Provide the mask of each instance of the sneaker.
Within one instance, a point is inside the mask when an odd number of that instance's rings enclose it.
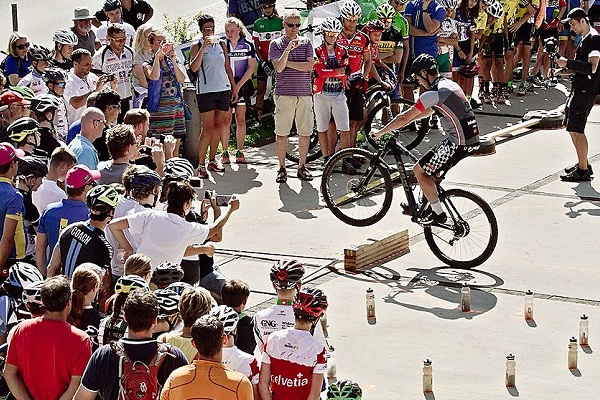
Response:
[[[525,84],[526,83],[521,83],[519,86],[517,93],[518,96],[525,96],[527,92],[527,90]]]
[[[497,94],[496,99],[496,103],[499,104],[506,104],[508,99],[506,97],[504,92],[501,91]]]
[[[429,123],[430,128],[433,129],[437,128],[439,120],[437,115],[435,113],[431,115]]]
[[[242,151],[238,150],[236,153],[236,163],[244,163],[246,162],[244,154]]]
[[[198,177],[205,179],[209,177],[207,170],[205,165],[199,165],[198,170]]]
[[[536,87],[540,87],[544,86],[544,82],[536,75],[537,76],[531,76],[527,78],[527,82],[533,86]]]
[[[287,173],[285,168],[283,167],[281,167],[278,171],[278,173],[276,178],[276,182],[279,183],[285,183],[287,180]]]
[[[207,168],[209,171],[218,172],[223,172],[226,170],[225,169],[221,163],[216,160],[211,160],[213,161],[210,161],[207,167]]]
[[[312,175],[305,166],[303,166],[298,168],[297,175],[298,178],[304,181],[309,181],[313,180],[313,176]]]
[[[359,169],[362,167],[363,164],[364,163],[360,161],[362,160],[355,157],[351,157],[350,156],[349,161],[354,168],[358,170]],[[366,159],[362,158],[363,161],[366,161],[364,160]]]
[[[224,164],[229,164],[230,162],[230,157],[228,151],[224,151],[221,156],[221,163]]]
[[[346,174],[353,175],[357,173],[357,170],[352,163],[350,158],[347,158],[343,160],[342,165],[342,172]]]
[[[578,163],[575,164],[569,167],[564,168],[564,172],[568,174],[569,173],[573,172],[574,170],[578,168]],[[588,170],[591,176],[592,174],[593,176],[593,170],[592,165],[588,163]]]
[[[322,166],[325,166],[331,157],[331,155],[327,156],[325,156],[323,157]]]
[[[425,215],[419,218],[418,221],[421,225],[444,224],[447,220],[447,216],[443,211],[442,214],[438,214],[429,209],[429,212]]]
[[[564,174],[560,176],[561,180],[567,182],[575,182],[590,181],[591,179],[591,174],[589,170],[582,170],[577,167],[572,171],[570,173]]]
[[[477,109],[482,106],[482,103],[476,99],[472,97],[470,101],[470,104],[473,109]]]
[[[484,104],[492,104],[493,98],[492,100],[492,96],[490,92],[484,92],[482,95],[482,99]]]

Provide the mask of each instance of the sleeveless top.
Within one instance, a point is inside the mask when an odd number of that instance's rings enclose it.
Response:
[[[196,94],[204,94],[214,92],[221,92],[231,90],[231,86],[224,66],[225,64],[225,55],[221,44],[210,44],[204,53],[201,66],[198,71],[198,78],[196,82]],[[198,45],[201,49],[204,39],[200,39]]]

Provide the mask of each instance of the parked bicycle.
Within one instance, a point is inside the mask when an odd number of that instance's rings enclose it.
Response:
[[[388,138],[378,151],[373,153],[364,149],[352,148],[343,150],[333,155],[324,168],[321,184],[321,192],[328,207],[337,218],[346,223],[355,226],[368,226],[380,221],[390,209],[395,184],[403,186],[408,205],[403,205],[403,213],[410,216],[412,222],[418,223],[418,219],[430,212],[430,204],[422,192],[415,196],[417,182],[412,173],[412,165],[405,165],[405,157],[414,164],[419,160],[400,141],[397,132]],[[441,183],[444,178],[445,172],[436,182],[440,202],[447,217],[447,222],[423,226],[425,239],[435,256],[452,267],[461,268],[472,268],[480,265],[490,257],[496,246],[498,238],[498,226],[493,210],[480,196],[468,191],[454,188],[447,190],[442,188]],[[342,172],[342,162],[349,157],[354,157],[364,165],[353,175]],[[386,161],[386,157],[392,155],[395,161],[390,164]]]

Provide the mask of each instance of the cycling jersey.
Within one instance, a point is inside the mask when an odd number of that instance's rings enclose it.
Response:
[[[227,46],[230,63],[234,78],[241,79],[248,69],[248,63],[250,58],[255,58],[255,53],[254,46],[250,42],[245,40],[245,38],[240,38],[234,49],[232,43],[227,39]]]
[[[256,49],[257,53],[260,53],[262,60],[268,60],[269,45],[271,41],[280,37],[283,35],[283,20],[277,16],[273,16],[270,18],[266,17],[262,17],[256,20],[254,24],[254,29],[252,35],[254,41],[256,45]]]
[[[350,74],[349,80],[354,80],[360,76],[362,71],[363,62],[366,57],[370,57],[369,38],[363,33],[358,31],[349,39],[343,32],[338,35],[337,40],[337,44],[346,49],[349,58]]]
[[[338,45],[334,46],[333,52],[329,53],[324,43],[314,50],[316,56],[314,65],[315,75],[313,85],[313,93],[318,93],[322,91],[328,93],[340,93],[344,91],[348,70],[349,72],[349,58],[346,50],[342,47]],[[340,68],[345,68],[346,72],[341,75],[336,71]]]
[[[430,36],[410,36],[410,45],[411,57],[414,58],[421,54],[429,54],[436,58],[438,51],[437,35]],[[405,12],[405,16],[410,18],[410,24],[415,27],[420,29],[425,30],[423,4],[423,0],[416,0],[413,2],[409,2],[406,7]],[[429,6],[428,10],[426,10],[429,15],[431,20],[441,23],[445,18],[446,12],[444,8],[439,5],[436,1],[432,1]]]
[[[389,53],[393,53],[397,49],[403,49],[403,40],[405,39],[399,31],[393,26],[389,29],[384,31],[379,42],[377,46],[378,53],[389,55]]]
[[[4,294],[0,296],[0,336],[11,329],[18,321],[17,316],[15,312],[18,306],[17,302],[12,297],[2,290]]]
[[[461,11],[459,7],[456,11],[456,15],[454,19],[456,24],[457,38],[459,42],[462,42],[470,40],[471,34],[476,28],[475,20],[471,17],[468,11],[466,16],[461,15]]]
[[[525,16],[527,14],[528,10],[528,5],[532,5],[531,6],[536,9],[539,9],[540,4],[540,0],[520,0],[518,3],[515,13],[514,17],[514,21],[519,20]],[[510,16],[510,13],[506,15]]]
[[[75,223],[65,228],[62,232],[59,239],[59,244],[61,256],[61,273],[66,275],[70,280],[76,267],[82,263],[89,262],[96,264],[106,270],[110,268],[111,261],[113,254],[113,248],[106,239],[102,230],[91,225],[89,221]]]
[[[22,194],[24,203],[25,211],[23,218],[25,228],[26,238],[26,250],[25,252],[26,256],[33,256],[35,252],[35,244],[36,232],[35,227],[37,227],[40,215],[32,200],[32,193],[31,191],[19,189],[20,193]]]
[[[241,373],[247,377],[252,384],[258,384],[259,378],[259,368],[256,359],[251,355],[242,351],[235,346],[231,347],[223,347],[222,352],[222,362],[225,367]]]
[[[409,37],[409,27],[408,22],[404,16],[399,12],[396,12],[394,19],[393,25],[395,29],[399,32],[404,39],[408,39]]]
[[[120,56],[117,56],[109,46],[103,46],[95,53],[92,59],[92,68],[95,70],[101,71],[106,74],[114,74],[116,79],[117,91],[121,97],[122,100],[132,97],[132,91],[130,78],[133,67],[133,50],[126,45]]]
[[[27,87],[31,89],[36,95],[48,93],[48,88],[43,80],[42,75],[38,72],[34,70],[25,76],[18,82],[17,86]]]
[[[85,202],[79,200],[65,199],[60,202],[49,204],[43,212],[39,220],[38,233],[42,233],[46,235],[49,248],[52,250],[57,243],[59,238],[60,232],[70,224],[76,222],[87,220],[89,216],[89,210]]]
[[[56,110],[54,118],[54,127],[57,135],[59,136],[60,140],[65,141],[68,135],[69,125],[67,115],[66,105],[62,96],[53,95],[58,98],[59,102],[59,106]]]
[[[448,140],[453,143],[458,145],[465,146],[476,145],[479,141],[479,133],[476,119],[469,102],[458,84],[451,80],[440,77],[434,84],[432,88],[421,95],[415,105],[418,110],[423,112],[427,109],[432,107],[439,111],[441,115],[440,121],[443,129],[448,135]]]
[[[304,400],[308,398],[312,384],[313,374],[323,375],[326,371],[327,367],[325,346],[314,338],[308,331],[291,328],[272,333],[267,339],[264,349],[262,362],[271,366],[271,374],[270,387],[274,400]]]
[[[17,221],[14,239],[14,244],[9,255],[9,258],[21,259],[25,257],[26,243],[26,236],[25,225],[23,219],[25,212],[24,201],[20,192],[15,189],[13,182],[9,179],[4,177],[0,177],[0,221],[5,221],[6,218]],[[0,237],[2,237],[4,226],[4,222],[0,226]]]

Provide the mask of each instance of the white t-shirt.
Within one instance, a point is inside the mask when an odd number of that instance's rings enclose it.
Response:
[[[113,218],[119,218],[129,214],[133,214],[147,209],[134,200],[120,195]],[[124,265],[121,259],[121,254],[117,251],[119,247],[117,241],[114,237],[109,229],[105,229],[105,236],[109,243],[115,251],[113,253],[113,258],[111,262],[111,270],[113,275],[120,276],[124,275]],[[141,236],[131,234],[129,229],[125,229],[123,233],[136,252],[141,240]]]
[[[31,89],[36,95],[44,94],[48,93],[48,88],[43,80],[42,75],[34,72],[30,72],[30,73],[26,75],[18,82],[17,86],[27,87]]]
[[[33,203],[41,214],[48,204],[61,201],[67,198],[67,195],[65,191],[59,187],[55,181],[49,180],[47,178],[43,178],[40,186],[37,191],[32,192],[32,199]]]
[[[81,118],[81,116],[86,108],[85,104],[77,109],[71,105],[70,100],[74,97],[78,97],[96,89],[96,86],[99,79],[95,74],[91,72],[86,76],[85,80],[77,76],[71,68],[66,84],[63,96],[65,100],[68,120],[71,123]]]
[[[223,347],[222,352],[222,362],[225,367],[243,374],[249,379],[252,384],[258,384],[259,380],[259,367],[256,359],[251,355],[242,351],[235,346],[231,347]]]
[[[96,30],[96,37],[102,45],[108,45],[109,43],[107,35],[108,22],[106,21]],[[131,24],[122,21],[121,24],[125,26],[127,40],[126,41],[126,46],[132,46],[135,39],[135,34],[136,34],[135,30]]]
[[[106,74],[114,74],[117,87],[117,91],[121,97],[123,99],[132,97],[131,77],[133,66],[133,50],[126,45],[119,57],[107,46],[103,46],[95,53],[92,59],[92,69],[99,70]]]
[[[153,271],[162,262],[169,261],[178,264],[181,262],[187,246],[195,244],[202,244],[206,239],[208,235],[208,226],[196,223],[186,221],[181,217],[172,213],[168,213],[164,211],[147,210],[133,214],[127,217],[131,234],[141,236],[141,242],[136,252],[150,256]]]
[[[63,96],[56,96],[59,100],[59,106],[55,112],[54,123],[54,127],[57,134],[60,140],[66,142],[67,136],[68,136],[69,122],[67,115],[66,105]]]

